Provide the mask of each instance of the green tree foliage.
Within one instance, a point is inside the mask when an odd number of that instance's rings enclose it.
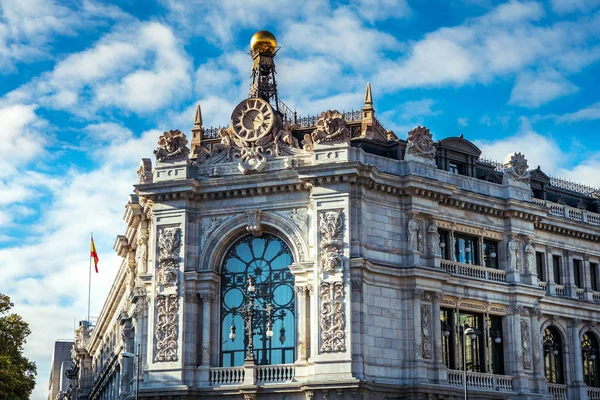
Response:
[[[26,337],[31,333],[28,323],[23,320],[19,315],[9,312],[14,305],[10,301],[9,296],[0,293],[0,400],[28,400],[35,385],[35,376],[37,372],[35,363],[31,361],[22,355],[23,346],[26,342]]]

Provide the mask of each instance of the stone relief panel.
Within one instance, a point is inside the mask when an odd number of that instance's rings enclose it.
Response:
[[[157,296],[157,313],[155,339],[155,353],[154,362],[169,362],[178,360],[178,346],[177,342],[178,338],[178,312],[179,306],[178,297],[175,293],[170,295],[161,295]]]
[[[431,331],[432,333],[431,314],[431,307],[428,305],[421,305],[421,323],[422,345],[422,357],[425,359],[432,359]]]
[[[329,211],[320,213],[319,229],[321,234],[321,241],[320,245],[321,253],[321,266],[324,271],[330,272],[342,270],[343,264],[343,259],[342,255],[344,226],[343,215],[342,211]]]
[[[523,357],[522,364],[524,369],[529,370],[531,369],[531,339],[529,326],[529,322],[525,319],[521,319],[520,324],[521,331],[522,351],[522,359]]]
[[[345,330],[346,320],[344,302],[345,295],[343,282],[339,281],[337,282],[322,282],[320,287],[321,309],[320,321],[321,335],[321,344],[320,349],[321,353],[346,352]]]
[[[159,268],[158,277],[159,283],[165,286],[177,286],[179,269],[179,255],[181,243],[180,235],[181,231],[180,228],[163,228],[159,230],[158,244],[159,254],[158,260],[159,262]]]

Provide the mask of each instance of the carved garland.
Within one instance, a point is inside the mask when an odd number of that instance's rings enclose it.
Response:
[[[320,349],[322,353],[341,352],[346,352],[345,335],[345,322],[344,299],[344,283],[339,281],[331,283],[327,282],[322,282],[320,295],[321,299],[321,347]]]
[[[164,228],[159,231],[158,248],[159,246],[159,271],[158,275],[160,283],[166,286],[176,286],[178,281],[179,263],[179,252],[181,243],[180,238],[180,228]]]
[[[178,328],[178,307],[179,309],[178,297],[175,293],[167,296],[163,295],[157,296],[157,311],[156,334],[156,339],[155,362],[166,362],[178,360],[177,350]]]
[[[342,268],[342,262],[343,230],[343,215],[341,211],[328,211],[320,213],[320,225],[321,241],[320,245],[321,249],[321,267],[328,272],[332,272]]]

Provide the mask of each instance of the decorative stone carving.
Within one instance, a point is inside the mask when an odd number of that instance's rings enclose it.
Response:
[[[530,182],[530,174],[528,170],[528,165],[526,160],[523,154],[519,153],[510,153],[505,159],[504,167],[506,168],[504,172],[503,179],[503,184],[508,184],[512,180],[529,184]]]
[[[529,240],[529,237],[526,241],[526,245],[524,249],[525,255],[524,271],[527,272],[531,272],[536,270],[535,252],[535,248],[532,243],[530,238]]]
[[[295,290],[297,297],[305,297],[306,295],[306,291],[307,291],[305,286],[295,286]]]
[[[515,304],[510,307],[510,311],[515,315],[521,315],[525,316],[528,315],[528,311],[526,307],[521,304]]]
[[[293,221],[304,231],[308,222],[308,218],[307,214],[306,209],[305,209],[296,208],[289,211],[289,218]]]
[[[138,181],[139,184],[152,183],[153,180],[151,160],[147,158],[142,158],[140,163],[140,167],[137,169]]]
[[[359,293],[362,292],[363,287],[363,283],[362,280],[357,278],[358,279],[353,279],[351,280],[352,290]]]
[[[186,303],[198,303],[198,297],[196,292],[192,290],[189,290],[185,292],[185,299]]]
[[[312,296],[314,293],[314,286],[312,284],[308,284],[306,285],[306,289],[307,291],[309,296]]]
[[[262,236],[262,226],[260,221],[261,213],[261,209],[256,209],[252,210],[249,210],[244,213],[247,215],[247,225],[246,230],[251,233],[254,237],[258,237]]]
[[[515,240],[513,236],[511,236],[508,242],[507,246],[508,250],[507,254],[508,260],[509,270],[519,270],[520,264],[520,259],[519,242]]]
[[[439,248],[440,240],[440,233],[439,235],[437,224],[433,223],[429,225],[428,229],[429,239],[429,243],[428,247],[429,247],[430,254],[436,256],[440,254],[440,246]]]
[[[414,251],[418,251],[418,246],[419,224],[412,216],[407,223],[407,236],[408,246],[409,250]]]
[[[326,282],[322,282],[320,295],[321,301],[321,319],[320,323],[321,331],[321,344],[320,351],[323,353],[342,352],[346,352],[345,333],[344,287],[343,282],[338,281],[332,283]]]
[[[205,344],[202,347],[202,351],[201,355],[203,363],[203,364],[208,365],[210,362],[211,351],[210,350],[210,346],[209,346]]]
[[[187,146],[188,141],[187,140],[185,134],[178,130],[170,130],[161,135],[158,142],[158,148],[154,151],[157,161],[161,162],[170,161],[180,161],[188,159],[189,149]]]
[[[306,134],[302,143],[304,150],[309,151],[313,150],[315,144],[325,142],[342,142],[350,139],[350,131],[347,126],[343,115],[336,110],[329,110],[322,113],[318,119],[316,125],[316,129],[310,134]]]
[[[207,217],[202,220],[201,228],[202,232],[201,233],[201,242],[204,243],[209,235],[220,225],[222,221],[220,218],[216,217]]]
[[[409,156],[404,159],[409,159],[422,158],[433,161],[435,159],[436,151],[433,143],[432,136],[429,129],[423,126],[417,126],[408,133],[408,141],[406,151],[406,155]]]
[[[582,320],[578,318],[572,318],[568,320],[568,327],[572,328],[576,328],[581,324]]]
[[[177,342],[178,338],[178,310],[179,308],[178,297],[175,293],[167,296],[161,295],[157,296],[157,306],[156,329],[155,335],[156,337],[156,344],[154,362],[160,362],[178,361],[178,356],[177,354],[178,346]]]
[[[159,281],[162,285],[169,286],[176,286],[178,281],[179,264],[180,238],[180,228],[164,228],[159,230],[158,246],[159,250]]]
[[[137,273],[145,273],[147,270],[147,261],[148,253],[147,249],[148,231],[148,222],[144,219],[142,219],[140,226],[137,232],[137,245],[135,253],[135,258],[137,266]]]
[[[523,359],[522,364],[524,369],[529,370],[531,369],[531,339],[529,325],[528,321],[524,319],[521,319],[520,324],[521,332],[522,354]]]
[[[320,245],[321,251],[321,266],[325,271],[330,272],[341,269],[343,260],[342,256],[343,238],[344,225],[343,220],[343,215],[341,211],[329,211],[320,213],[320,223],[319,227],[321,235],[321,241]]]
[[[538,320],[541,320],[543,316],[543,312],[542,312],[541,308],[537,307],[532,307],[530,310],[530,314],[531,316],[535,316]]]
[[[421,305],[421,322],[422,344],[422,358],[428,359],[432,358],[431,332],[431,309],[429,305]]]
[[[210,302],[215,298],[215,293],[213,290],[209,290],[200,293],[200,299],[201,299],[203,303]]]

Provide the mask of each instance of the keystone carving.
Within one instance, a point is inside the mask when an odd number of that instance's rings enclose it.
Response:
[[[254,237],[258,237],[262,236],[262,226],[260,221],[261,213],[261,209],[256,209],[252,210],[249,210],[244,213],[247,215],[247,225],[246,230],[251,233]]]

